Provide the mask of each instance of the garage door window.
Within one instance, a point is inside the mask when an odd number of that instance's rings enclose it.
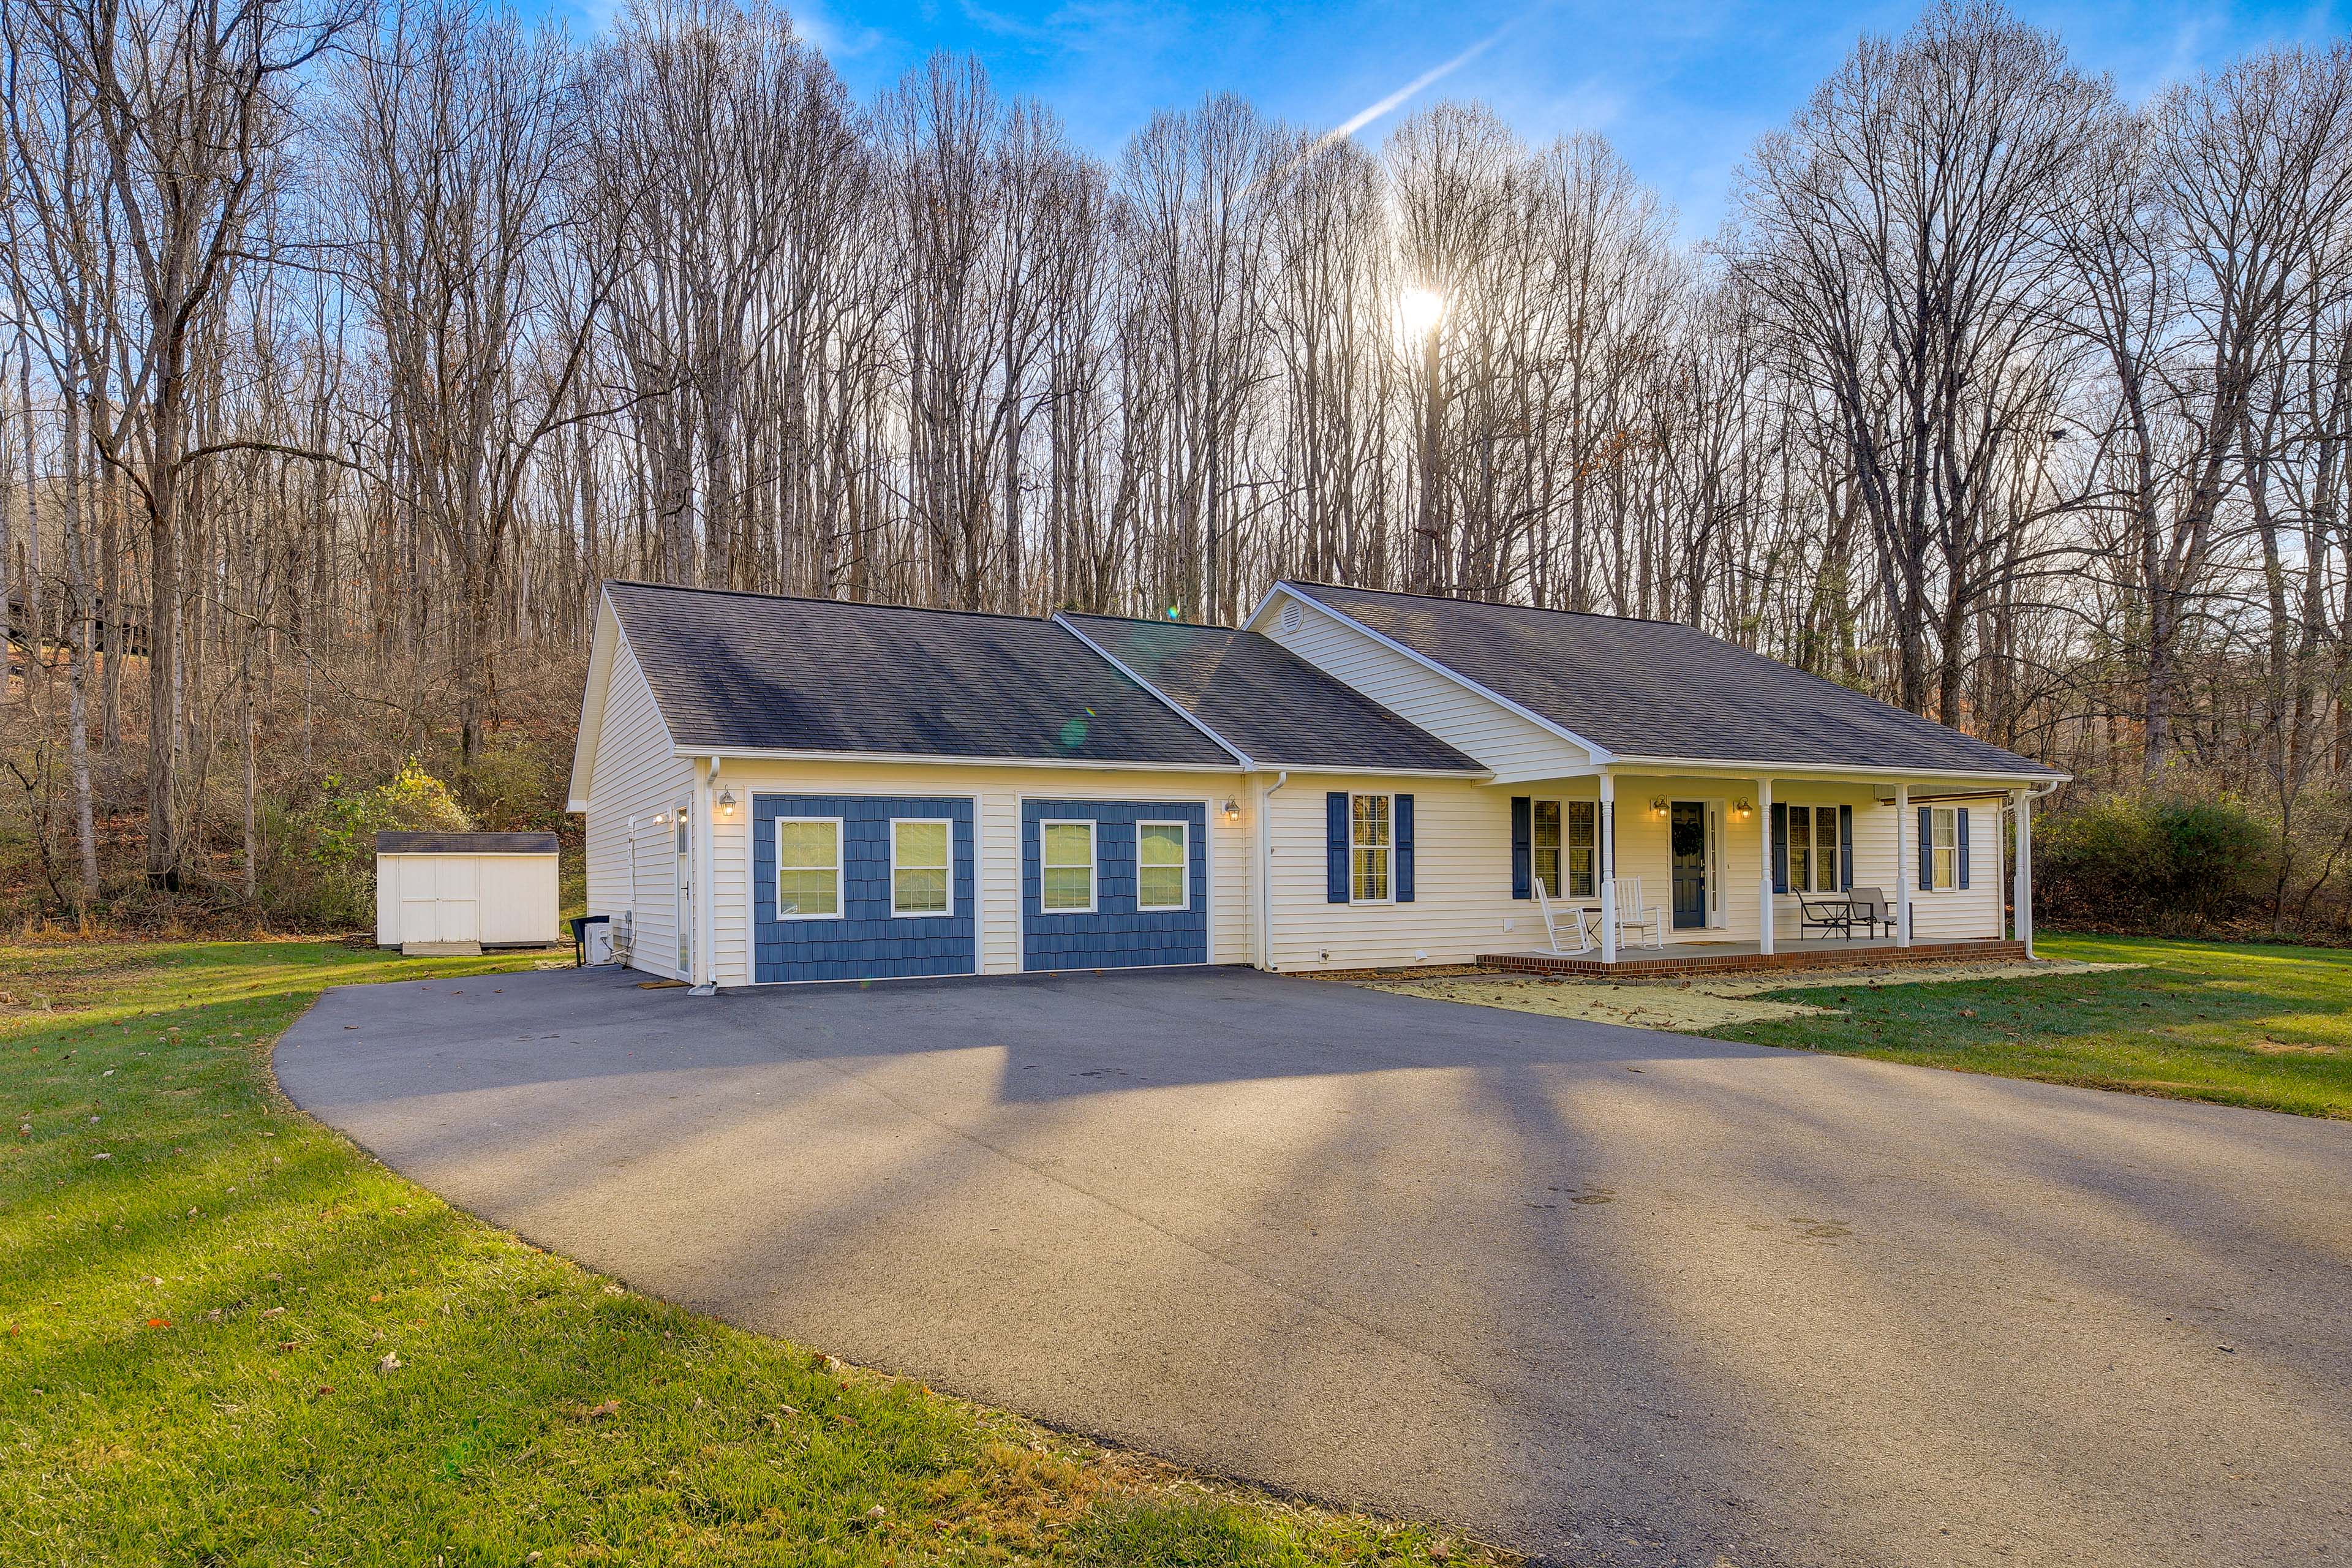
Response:
[[[1042,877],[1041,907],[1045,911],[1058,913],[1093,912],[1095,906],[1095,825],[1091,820],[1041,823]]]
[[[842,862],[842,819],[777,817],[775,826],[777,847],[776,912],[780,920],[835,919],[841,915]]]
[[[1146,911],[1181,911],[1189,908],[1189,825],[1182,822],[1145,822],[1138,823],[1138,909]]]
[[[892,916],[896,918],[950,915],[950,874],[952,826],[947,820],[894,819],[891,824]]]

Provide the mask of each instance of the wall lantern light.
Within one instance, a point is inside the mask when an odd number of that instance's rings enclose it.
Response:
[[[1740,797],[1732,807],[1732,815],[1737,819],[1745,821],[1751,814],[1752,808],[1748,800],[1745,797]]]
[[[1666,816],[1668,810],[1668,801],[1663,796],[1654,797],[1650,804],[1654,815],[1662,817]]]
[[[721,791],[718,802],[719,813],[722,818],[732,818],[736,809],[736,801],[730,789]]]
[[[1228,826],[1237,825],[1241,818],[1241,812],[1237,800],[1230,795],[1223,804],[1223,818]]]
[[[652,819],[652,824],[656,826],[666,825],[668,819],[666,814],[656,813]]]

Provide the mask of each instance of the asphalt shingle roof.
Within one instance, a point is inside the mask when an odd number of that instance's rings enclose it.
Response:
[[[552,832],[458,832],[382,830],[376,834],[375,847],[378,854],[465,854],[554,855],[559,852],[558,836]]]
[[[1046,620],[613,582],[606,591],[676,742],[688,748],[825,752],[1132,763],[1233,765],[1231,755],[1150,693],[1097,656],[1066,628]]]
[[[1322,767],[1484,773],[1483,765],[1263,636],[1242,629],[1074,614],[1064,617],[1119,663],[1260,764],[1306,769]]]
[[[1286,584],[1524,708],[1621,756],[2058,776],[2045,765],[1679,624],[1294,582]]]

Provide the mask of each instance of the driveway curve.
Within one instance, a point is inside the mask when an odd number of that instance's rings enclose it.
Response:
[[[2352,1126],[1614,1028],[1238,971],[788,988],[702,998],[575,970],[331,991],[280,1042],[277,1075],[292,1100],[413,1178],[500,1225],[669,1300],[1041,1418],[1310,1495],[1455,1524],[1561,1563],[2257,1565],[2352,1562]]]

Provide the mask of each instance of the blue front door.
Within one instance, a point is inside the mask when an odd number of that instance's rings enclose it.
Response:
[[[1707,920],[1706,805],[1702,803],[1678,801],[1671,804],[1670,839],[1672,860],[1672,919],[1675,929],[1704,928]]]
[[[968,798],[753,795],[751,807],[754,980],[761,982],[847,980],[975,973],[971,800]],[[947,868],[944,890],[933,870],[942,847]],[[893,868],[893,841],[903,844],[900,867]],[[893,822],[909,825],[894,836]]]
[[[1208,957],[1206,807],[1202,803],[1147,803],[1075,800],[1028,800],[1023,804],[1023,967],[1041,971],[1206,963]]]

